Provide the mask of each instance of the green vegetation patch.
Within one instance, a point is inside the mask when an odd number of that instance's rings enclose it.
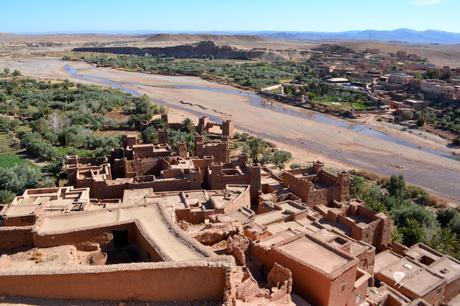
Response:
[[[35,166],[32,162],[17,154],[12,152],[7,152],[9,153],[0,153],[0,168],[8,168],[13,167],[17,165],[27,165],[32,167],[36,167]]]
[[[211,79],[222,81],[241,86],[248,87],[258,90],[264,87],[279,83],[287,80],[291,80],[300,72],[306,69],[306,64],[287,61],[268,62],[240,61],[232,61],[192,59],[179,59],[147,56],[123,55],[112,55],[93,53],[75,53],[70,56],[65,56],[64,59],[82,60],[88,63],[135,71],[174,75],[185,75],[198,76],[207,79]]]
[[[446,253],[460,260],[460,243],[458,237],[460,237],[460,212],[453,209],[448,210],[432,208],[437,203],[428,193],[419,187],[406,185],[404,178],[401,176],[391,176],[390,180],[369,181],[358,175],[352,175],[350,192],[352,196],[363,200],[368,207],[376,211],[385,213],[391,217],[394,222],[393,239],[401,242],[409,246],[419,242],[422,242],[436,249]]]

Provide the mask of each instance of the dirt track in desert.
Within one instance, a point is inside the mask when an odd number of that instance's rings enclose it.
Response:
[[[68,79],[72,81],[116,87],[137,94],[148,94],[155,102],[167,105],[175,117],[189,115],[195,118],[202,115],[207,115],[213,120],[230,119],[234,120],[237,128],[270,140],[293,152],[296,160],[305,161],[316,159],[323,159],[348,168],[364,169],[382,175],[403,174],[410,183],[416,184],[453,199],[460,200],[460,161],[451,158],[452,151],[446,148],[446,141],[436,137],[423,137],[393,129],[389,129],[373,123],[350,122],[318,113],[280,105],[262,104],[259,97],[232,87],[209,82],[198,78],[177,76],[167,76],[121,71],[105,68],[98,68],[81,62],[67,62],[52,58],[29,58],[17,59],[1,58],[0,67],[8,67],[19,70],[26,76],[53,79]]]

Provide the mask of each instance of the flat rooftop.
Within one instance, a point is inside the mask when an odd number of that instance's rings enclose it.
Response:
[[[205,209],[223,209],[227,206],[232,203],[245,193],[249,191],[249,185],[227,185],[225,190],[198,190],[186,191],[164,192],[153,193],[149,198],[154,200],[162,205],[169,210],[190,208]]]
[[[374,273],[376,273],[391,265],[401,259],[402,257],[396,254],[389,250],[386,250],[376,255],[375,259],[374,268]]]
[[[325,274],[331,274],[345,266],[350,262],[350,259],[316,242],[305,236],[276,247],[274,248],[279,250],[283,253],[306,265],[316,268]]]
[[[420,297],[425,295],[435,288],[443,284],[443,278],[432,273],[427,270],[422,266],[406,258],[400,258],[399,260],[380,270],[376,275],[376,279],[382,279],[382,276],[387,279],[391,280],[392,284],[388,285],[398,284],[398,287],[403,287]]]
[[[432,272],[440,275],[447,280],[448,284],[449,283],[459,278],[460,278],[460,262],[451,258],[447,257],[443,257],[428,267],[427,269]]]

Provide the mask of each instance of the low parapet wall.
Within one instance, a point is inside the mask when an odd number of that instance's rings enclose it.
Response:
[[[0,227],[0,255],[9,251],[18,249],[19,248],[30,248],[33,246],[32,231],[32,226],[28,226],[24,227]]]
[[[84,266],[76,268],[63,267],[57,274],[55,269],[48,270],[38,269],[20,271],[14,270],[0,270],[0,295],[18,296],[53,299],[63,299],[108,300],[116,301],[125,300],[150,301],[156,302],[173,301],[181,302],[190,301],[214,301],[220,304],[227,301],[229,293],[230,271],[233,264],[232,259],[226,257],[218,260],[204,260],[175,263],[142,263],[122,264],[106,266]]]

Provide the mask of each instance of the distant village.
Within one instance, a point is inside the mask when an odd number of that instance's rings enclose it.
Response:
[[[410,127],[416,125],[418,120],[420,125],[425,125],[428,120],[426,113],[435,116],[447,108],[460,109],[460,67],[437,67],[418,55],[400,51],[393,53],[385,54],[376,49],[367,49],[361,52],[356,52],[351,49],[341,46],[326,44],[305,52],[311,57],[307,62],[311,65],[317,77],[327,84],[334,87],[338,90],[350,93],[358,93],[366,96],[370,107],[362,111],[352,107],[348,115],[353,118],[362,113],[375,113],[380,115],[382,120],[402,124]],[[288,102],[298,106],[311,107],[310,91],[308,82],[294,81],[268,87],[261,90],[261,94],[284,102]],[[439,129],[431,132],[438,132],[443,136],[454,138]],[[340,100],[331,104],[340,107]],[[453,135],[458,135],[458,132],[454,131]],[[454,125],[459,123],[454,121]]]

